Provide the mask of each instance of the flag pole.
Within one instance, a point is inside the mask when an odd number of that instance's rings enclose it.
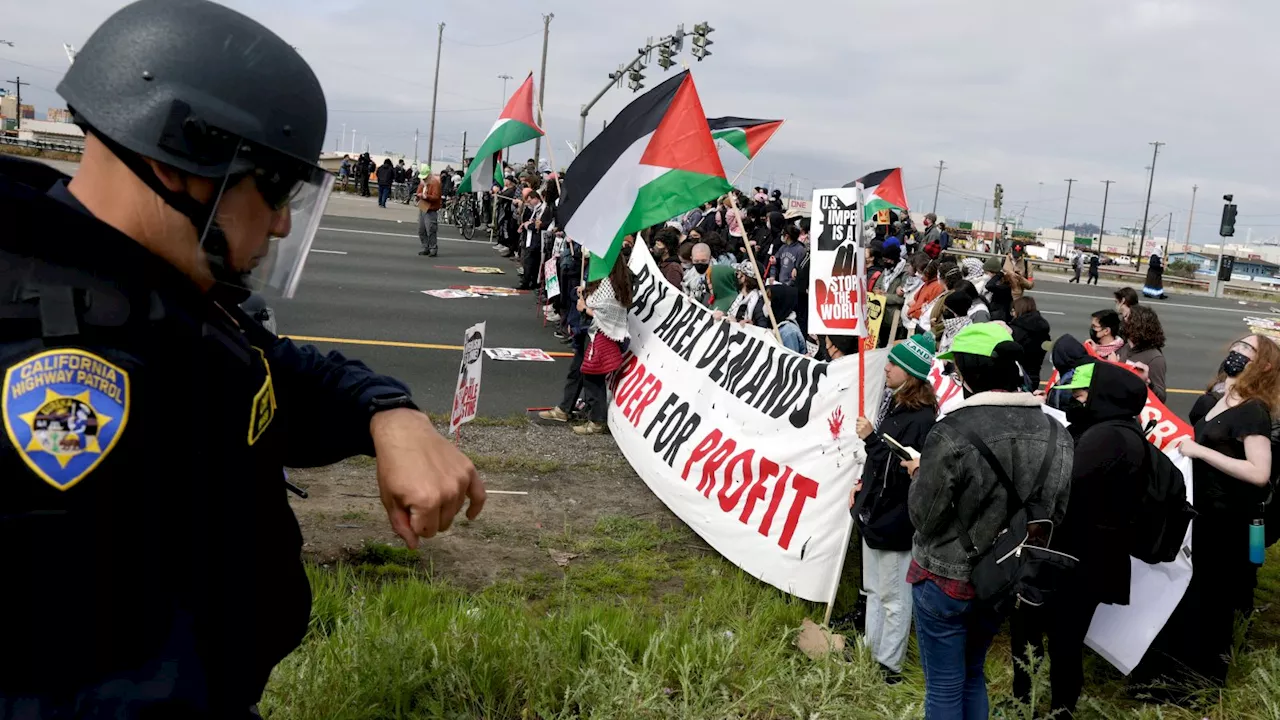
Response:
[[[759,150],[755,153],[735,176],[731,182],[736,188],[736,183],[740,178],[751,166],[756,158],[771,141],[776,132],[773,132],[761,146]]]
[[[756,260],[750,239],[746,237],[745,226],[740,209],[737,204],[733,191],[731,190],[728,195],[731,207],[740,226],[743,231],[743,239],[750,261],[758,276],[761,272],[760,267]],[[780,344],[782,343],[779,326],[765,291],[764,277],[756,277],[762,293],[762,299],[775,336]]]

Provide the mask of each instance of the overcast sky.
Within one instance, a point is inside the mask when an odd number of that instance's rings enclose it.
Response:
[[[484,1],[228,0],[294,44],[313,65],[324,86],[330,110],[328,147],[350,145],[352,128],[375,149],[412,153],[414,128],[421,129],[420,154],[426,157],[437,22],[446,23],[436,130],[437,157],[459,152],[464,129],[472,149],[483,139],[504,100],[502,74],[512,75],[508,93],[540,64],[542,13],[553,12],[544,122],[558,165],[570,160],[565,140],[576,140],[578,110],[645,41],[706,20],[714,27],[712,56],[699,64],[685,51],[707,114],[786,119],[786,123],[739,184],[822,186],[840,185],[872,170],[901,166],[913,211],[932,209],[938,160],[946,161],[937,210],[955,220],[978,220],[996,182],[1004,184],[1006,213],[1022,213],[1029,228],[1061,224],[1068,178],[1076,178],[1068,221],[1099,223],[1105,179],[1113,180],[1106,224],[1111,230],[1141,222],[1152,140],[1165,142],[1157,162],[1151,211],[1162,236],[1172,211],[1175,239],[1184,237],[1193,184],[1200,185],[1192,241],[1214,243],[1223,194],[1232,191],[1241,210],[1237,237],[1252,226],[1255,240],[1280,234],[1280,191],[1271,183],[1280,69],[1274,38],[1280,5],[1266,0],[1078,0],[1057,3],[974,0],[711,2],[707,0],[490,0]],[[53,89],[67,66],[61,43],[80,46],[96,26],[123,3],[118,0],[49,0],[8,4],[0,20],[0,61],[0,79],[31,81],[23,92],[40,114],[61,103]],[[627,88],[611,90],[588,116],[588,138],[634,96]],[[746,163],[741,156],[724,152],[725,171],[732,178]],[[651,88],[664,76],[655,63],[646,73]],[[532,156],[532,144],[515,153],[521,159]]]

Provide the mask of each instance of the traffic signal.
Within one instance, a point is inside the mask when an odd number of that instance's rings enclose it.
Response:
[[[643,67],[639,67],[629,72],[629,81],[628,86],[633,92],[637,92],[645,86],[643,84],[644,76],[641,71]]]
[[[998,208],[1002,206],[1003,194],[1003,189],[1001,184],[996,184],[994,191],[994,206]]]
[[[1233,203],[1229,203],[1224,206],[1221,222],[1220,236],[1225,237],[1230,237],[1234,236],[1237,213],[1237,206]]]
[[[664,45],[659,48],[659,55],[658,64],[663,70],[667,70],[675,64],[673,57],[673,50],[671,46],[667,45]]]
[[[715,30],[708,23],[704,22],[695,25],[693,31],[694,36],[692,40],[693,47],[691,54],[699,61],[700,61],[711,54],[708,48],[714,42],[707,37]]]

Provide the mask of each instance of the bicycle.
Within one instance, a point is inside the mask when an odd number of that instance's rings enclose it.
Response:
[[[456,197],[451,204],[454,223],[464,238],[469,240],[474,237],[476,226],[476,211],[473,198],[470,193]]]

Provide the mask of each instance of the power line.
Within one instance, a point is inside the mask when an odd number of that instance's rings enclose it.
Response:
[[[536,35],[542,34],[543,30],[537,30],[528,34],[509,40],[492,43],[471,43],[450,39],[445,40],[450,44],[467,47],[484,48],[498,47],[515,43],[527,39]]]

